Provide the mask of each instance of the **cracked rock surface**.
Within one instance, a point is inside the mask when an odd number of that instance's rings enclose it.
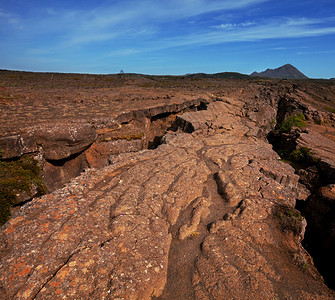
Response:
[[[163,144],[156,149],[122,154],[110,158],[111,165],[99,170],[91,168],[61,189],[33,201],[22,207],[19,213],[2,227],[0,238],[1,246],[0,299],[249,299],[333,299],[335,294],[325,286],[310,257],[300,244],[305,220],[277,211],[293,210],[296,199],[302,200],[307,196],[292,167],[282,162],[264,138],[267,132],[266,124],[271,122],[275,110],[263,103],[258,111],[247,111],[243,100],[231,100],[211,102],[206,111],[188,112],[179,116],[176,121],[185,132],[170,132],[165,135]]]

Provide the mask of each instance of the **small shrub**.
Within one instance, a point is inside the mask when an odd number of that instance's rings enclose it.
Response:
[[[118,135],[110,137],[106,137],[102,140],[106,142],[114,140],[128,140],[126,141],[138,140],[142,139],[144,136],[144,132],[141,132],[137,133],[131,133]]]
[[[306,168],[319,162],[319,158],[314,157],[312,153],[310,148],[306,147],[300,147],[302,148],[291,150],[293,149],[278,149],[277,152],[281,158],[281,162],[282,161],[289,164],[295,168],[297,170],[302,168]]]
[[[290,161],[289,157],[292,151],[288,149],[279,149],[277,152],[283,161],[287,162],[291,162]]]
[[[326,111],[330,112],[335,113],[335,108],[330,107],[326,107]]]
[[[301,233],[302,229],[302,222],[304,218],[301,215],[299,211],[295,209],[288,206],[282,205],[284,206],[277,206],[275,209],[274,214],[279,220],[281,230],[285,232],[290,231],[292,231],[295,235],[299,235]]]
[[[311,149],[306,147],[302,147],[300,148],[295,150],[291,152],[288,156],[289,160],[294,161],[292,162],[302,163],[311,162],[313,159],[311,153]]]
[[[302,270],[306,270],[308,267],[308,262],[307,262],[305,257],[304,256],[300,251],[299,253],[295,253],[293,256],[294,261]]]
[[[306,124],[304,115],[302,113],[298,113],[298,114],[287,117],[281,125],[279,129],[280,134],[281,133],[285,133],[290,132],[293,127],[299,127],[301,128],[306,127]]]
[[[40,175],[41,170],[36,161],[29,155],[23,155],[20,159],[13,161],[2,161],[0,152],[0,225],[4,224],[10,217],[10,209],[12,205],[16,203],[16,194],[24,191],[31,196],[31,189],[32,185],[36,185],[37,193],[36,197],[47,193],[47,189]]]

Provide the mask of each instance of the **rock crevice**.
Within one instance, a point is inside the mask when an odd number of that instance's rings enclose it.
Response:
[[[293,127],[289,132],[281,133],[276,130],[269,134],[269,140],[274,145],[274,149],[285,159],[289,161],[295,168],[297,175],[299,175],[299,183],[303,188],[302,193],[309,196],[306,200],[298,198],[296,199],[305,201],[298,201],[296,207],[306,219],[308,224],[302,245],[307,249],[312,256],[318,269],[324,277],[326,284],[333,289],[335,288],[335,282],[332,275],[335,265],[335,261],[332,253],[335,246],[335,237],[334,235],[335,225],[333,221],[333,214],[335,209],[332,199],[335,199],[335,193],[334,186],[335,178],[334,174],[335,168],[335,142],[318,132],[319,120],[327,120],[330,124],[331,118],[330,113],[325,113],[319,112],[309,105],[300,102],[295,99],[282,99],[279,103],[277,118],[277,128],[291,115],[303,114],[306,120],[315,123],[310,126],[306,124],[307,128],[301,128]]]

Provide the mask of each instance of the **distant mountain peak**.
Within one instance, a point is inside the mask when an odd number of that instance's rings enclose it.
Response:
[[[308,77],[306,76],[296,68],[290,64],[286,64],[276,69],[268,69],[262,72],[253,72],[250,76],[263,77],[277,78],[294,79],[308,79]]]

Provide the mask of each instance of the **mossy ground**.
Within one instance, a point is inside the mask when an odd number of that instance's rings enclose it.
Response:
[[[41,169],[31,155],[23,155],[20,159],[13,161],[5,161],[0,158],[0,225],[2,225],[10,218],[11,212],[11,206],[15,204],[17,200],[16,198],[16,194],[24,191],[31,196],[31,187],[35,184],[37,191],[37,197],[47,193],[47,189],[41,177]]]
[[[281,142],[287,140],[287,133],[292,133],[292,138],[295,135],[292,132],[293,127],[297,127],[302,128],[306,127],[305,116],[301,113],[293,114],[286,118],[282,123],[278,125],[276,130],[273,131],[272,139],[275,143],[275,150],[279,155],[283,161],[292,165],[296,169],[306,168],[311,165],[313,165],[318,162],[313,156],[310,148],[306,147],[301,147],[296,150],[296,143],[294,142],[285,143]]]
[[[302,229],[302,223],[303,219],[304,219],[299,211],[295,209],[288,206],[277,206],[275,209],[274,214],[279,220],[281,230],[285,232],[291,231],[295,234],[293,235],[298,235],[301,233]]]
[[[103,141],[108,142],[108,141],[117,140],[128,140],[126,141],[137,140],[142,139],[144,137],[144,133],[142,132],[138,132],[140,133],[129,133],[117,135],[109,137],[105,137]]]
[[[304,115],[301,113],[297,113],[299,114],[291,115],[284,120],[279,129],[279,133],[285,133],[290,132],[293,127],[299,127],[301,128],[306,127],[306,124]]]
[[[281,149],[276,152],[279,154],[283,161],[290,164],[296,169],[306,168],[317,163],[318,159],[314,158],[311,152],[311,149],[307,147],[303,147],[293,150],[287,149]]]
[[[326,111],[330,112],[335,113],[335,108],[331,107],[326,107]]]

